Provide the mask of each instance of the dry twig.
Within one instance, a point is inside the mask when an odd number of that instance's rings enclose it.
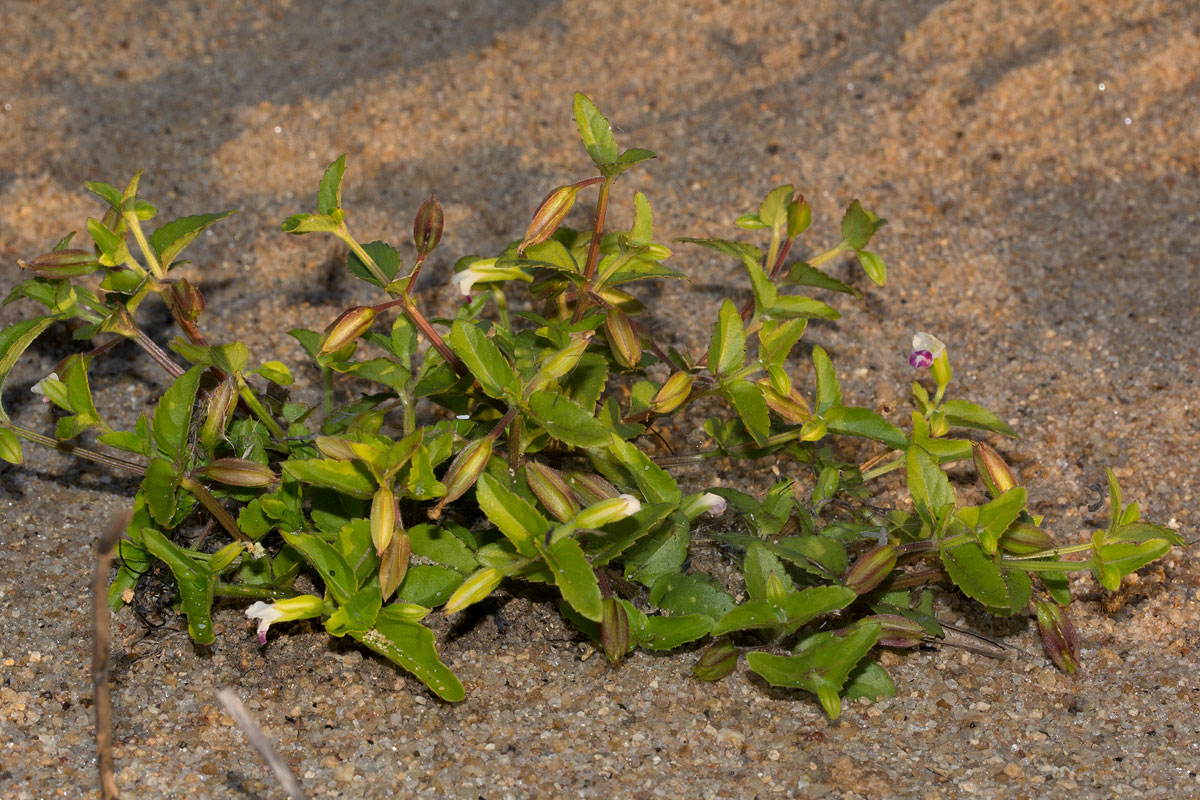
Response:
[[[272,770],[280,784],[293,800],[307,800],[298,780],[290,770],[273,746],[263,730],[254,720],[233,689],[228,687],[217,692],[218,698],[228,713],[260,756]]]
[[[115,515],[96,542],[96,566],[93,583],[93,637],[92,670],[96,726],[95,733],[102,800],[117,800],[119,793],[113,769],[113,741],[111,696],[109,683],[110,617],[107,598],[109,575],[116,546],[129,521],[129,513]]]

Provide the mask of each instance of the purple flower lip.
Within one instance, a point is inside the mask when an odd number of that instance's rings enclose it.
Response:
[[[928,350],[916,350],[909,357],[909,363],[911,367],[919,369],[927,368],[931,366],[934,360],[933,354]]]

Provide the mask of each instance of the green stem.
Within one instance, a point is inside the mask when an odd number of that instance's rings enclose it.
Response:
[[[215,587],[216,596],[239,598],[269,600],[281,600],[296,596],[294,591],[264,587],[256,587],[218,582]]]
[[[125,211],[122,215],[134,236],[151,271],[154,276],[161,279],[164,275],[162,268],[143,231],[135,212]]]
[[[809,266],[816,267],[834,258],[843,252],[846,248],[844,242],[840,242],[839,244],[815,256],[806,262]]]
[[[1009,558],[1001,558],[1001,565],[1020,569],[1030,572],[1067,572],[1092,569],[1088,561],[1049,561],[1025,560]]]
[[[61,441],[7,421],[3,426],[8,428],[13,434],[21,438],[67,454],[140,476],[145,474],[145,468],[138,464],[119,458]]]
[[[251,411],[266,427],[276,441],[283,441],[286,437],[286,433],[263,405],[247,382],[242,377],[238,375],[239,395]]]
[[[186,475],[181,478],[180,486],[194,495],[234,539],[245,542],[253,541],[241,531],[233,517],[208,490],[205,486],[198,482],[192,476]]]
[[[902,467],[906,463],[904,459],[896,459],[873,468],[862,473],[862,478],[864,481],[876,478]]]
[[[376,279],[383,286],[387,286],[389,281],[375,261],[350,234],[344,222],[333,233],[339,238],[356,254]]]
[[[496,304],[501,328],[506,329],[510,329],[510,319],[508,306],[505,293],[499,285],[493,285],[492,290],[493,298]]]

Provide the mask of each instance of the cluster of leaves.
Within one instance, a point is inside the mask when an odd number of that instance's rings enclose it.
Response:
[[[460,258],[451,283],[464,295],[453,319],[431,321],[422,314],[410,289],[442,236],[443,210],[431,197],[414,220],[415,264],[405,270],[399,250],[379,240],[362,245],[350,234],[342,201],[343,156],[327,168],[314,212],[287,218],[285,233],[329,233],[349,246],[348,272],[383,292],[378,305],[348,308],[323,331],[290,330],[322,376],[321,400],[311,405],[288,400],[291,371],[276,359],[255,366],[242,343],[209,344],[196,323],[206,305],[198,287],[176,273],[184,247],[229,212],[186,217],[143,232],[156,210],[137,196],[138,176],[124,188],[89,182],[106,210],[86,224],[91,245],[72,249],[70,236],[23,267],[35,273],[7,296],[35,301],[45,312],[0,331],[0,385],[32,341],[55,323],[75,321],[75,339],[102,343],[65,360],[34,389],[63,411],[53,438],[19,426],[0,407],[0,455],[19,464],[21,439],[57,447],[143,476],[109,598],[114,609],[132,600],[140,575],[161,559],[178,581],[178,606],[196,643],[213,642],[212,606],[218,597],[250,598],[262,641],[272,622],[318,617],[332,636],[349,636],[414,674],[447,701],[463,698],[462,684],[438,658],[433,632],[421,622],[434,607],[453,614],[489,596],[505,578],[547,584],[562,596],[561,611],[617,662],[634,649],[667,650],[708,639],[694,674],[712,681],[731,673],[740,657],[771,684],[806,689],[835,717],[844,698],[879,698],[896,690],[872,655],[880,647],[914,647],[942,636],[929,587],[954,587],[996,616],[1034,608],[1052,659],[1069,671],[1078,663],[1078,643],[1063,609],[1070,601],[1067,572],[1090,569],[1108,589],[1179,542],[1173,530],[1139,521],[1136,503],[1124,507],[1112,474],[1112,524],[1086,542],[1056,547],[1000,457],[985,444],[949,435],[964,428],[1015,435],[995,414],[966,400],[945,398],[952,375],[944,345],[925,335],[934,391],[915,381],[911,427],[902,429],[871,409],[845,404],[833,363],[821,347],[811,347],[812,392],[793,383],[794,353],[810,319],[838,319],[834,307],[794,289],[861,294],[819,266],[852,254],[875,285],[885,284],[885,262],[867,247],[885,222],[853,201],[844,215],[837,244],[802,261],[788,256],[812,220],[809,205],[788,186],[777,187],[735,224],[764,238],[766,247],[725,239],[679,239],[730,257],[745,269],[751,292],[746,302],[723,301],[706,352],[689,354],[654,339],[634,291],[641,282],[684,277],[667,264],[673,250],[656,240],[650,201],[637,192],[630,230],[604,229],[611,187],[622,173],[655,155],[645,149],[620,150],[606,119],[584,95],[575,95],[574,118],[598,175],[554,189],[538,207],[524,237],[493,258]],[[130,431],[113,429],[94,406],[87,373],[93,359],[128,338],[170,374],[170,387]],[[797,471],[758,498],[730,488],[686,494],[668,468],[706,458],[762,458],[781,454]],[[702,422],[712,448],[678,457],[663,452],[653,433],[707,397],[729,411]],[[162,349],[137,325],[138,306],[153,295],[165,305],[182,333]],[[992,499],[976,506],[961,501],[943,468],[972,458]],[[903,469],[913,512],[871,506],[869,482]],[[593,227],[580,231],[562,225],[578,193],[599,186]],[[862,464],[839,461],[838,437],[864,438],[878,454]],[[695,566],[701,544],[741,576],[724,582]],[[207,515],[224,533],[188,538]],[[87,435],[123,457],[73,442]],[[706,512],[719,521],[696,526]]]

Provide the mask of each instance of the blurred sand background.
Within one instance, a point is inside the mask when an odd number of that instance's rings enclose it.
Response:
[[[100,213],[83,180],[121,182],[143,167],[142,192],[166,218],[230,208],[241,210],[188,250],[210,308],[205,329],[212,341],[243,338],[257,359],[304,360],[286,328],[323,326],[345,304],[371,296],[343,275],[332,241],[279,233],[283,217],[312,208],[320,172],[337,154],[349,153],[344,202],[358,238],[408,243],[413,212],[430,191],[446,206],[447,235],[425,273],[420,301],[432,314],[450,307],[449,267],[459,255],[491,253],[518,236],[549,188],[590,174],[569,113],[572,91],[583,90],[609,115],[622,145],[653,148],[660,158],[617,185],[613,224],[627,220],[633,190],[648,191],[662,236],[734,236],[731,221],[778,183],[793,182],[814,207],[814,225],[799,256],[832,244],[842,209],[854,196],[890,221],[873,246],[888,261],[888,286],[838,303],[843,320],[813,327],[807,339],[830,350],[848,397],[861,406],[907,396],[909,338],[926,329],[949,343],[959,394],[998,411],[1024,438],[999,444],[1061,542],[1084,538],[1105,516],[1087,511],[1109,465],[1148,519],[1173,525],[1195,540],[1200,476],[1198,319],[1200,310],[1200,7],[1194,2],[641,2],[586,0],[65,4],[6,1],[0,48],[0,259],[3,291],[20,278],[15,267]],[[314,798],[1188,797],[1200,796],[1200,614],[1195,546],[1146,571],[1118,608],[1086,577],[1075,586],[1086,669],[1071,679],[1052,670],[1026,618],[988,629],[1031,653],[1013,664],[947,649],[887,658],[900,694],[877,706],[853,706],[831,724],[807,696],[769,691],[742,673],[713,686],[689,678],[695,654],[636,655],[614,672],[542,605],[517,597],[504,609],[513,626],[503,635],[488,617],[455,629],[440,647],[469,689],[466,702],[448,707],[388,665],[309,627],[281,631],[261,650],[236,606],[220,613],[217,645],[196,649],[183,634],[148,636],[128,611],[115,617],[117,770],[130,798],[282,798],[283,794],[216,704],[215,689],[235,685]],[[87,609],[91,544],[104,519],[127,504],[133,482],[28,446],[26,467],[0,466],[0,793],[4,798],[95,797]],[[740,267],[680,245],[678,264],[693,280],[649,293],[663,337],[698,347],[724,295],[745,296]],[[121,348],[92,381],[115,418],[131,420],[157,398],[162,378]],[[3,398],[24,425],[51,431],[52,415],[26,393],[71,343],[60,331],[31,350]],[[32,306],[0,309],[0,323],[11,324]],[[843,262],[834,272],[863,286],[858,270]],[[794,380],[811,386],[807,365],[796,361]],[[948,610],[981,625],[966,605]]]

